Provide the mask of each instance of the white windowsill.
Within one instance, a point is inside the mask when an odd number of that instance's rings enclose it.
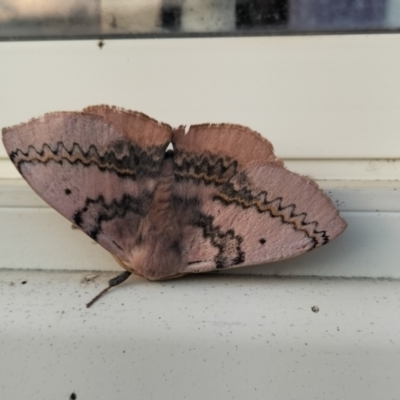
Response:
[[[97,278],[81,272],[5,271],[0,272],[0,295],[2,300],[0,333],[2,360],[0,371],[2,397],[9,399],[68,399],[72,392],[80,399],[216,399],[359,399],[396,399],[400,389],[398,377],[400,331],[399,326],[400,282],[365,280],[335,280],[259,277],[200,276],[153,284],[137,277],[109,293],[89,310],[83,305],[105,285],[111,274],[102,274]],[[318,313],[311,311],[313,306],[320,308]]]

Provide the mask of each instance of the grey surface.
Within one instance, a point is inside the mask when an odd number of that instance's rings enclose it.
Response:
[[[149,283],[137,277],[111,292],[89,310],[84,304],[104,286],[112,275],[103,273],[97,277],[79,272],[4,271],[0,272],[0,353],[0,390],[2,398],[40,400],[68,399],[73,391],[79,399],[267,399],[397,399],[400,388],[398,373],[400,365],[399,331],[400,281],[310,279],[302,278],[282,279],[259,277],[204,276],[160,283]]]

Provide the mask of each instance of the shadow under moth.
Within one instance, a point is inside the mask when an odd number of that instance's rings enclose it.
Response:
[[[310,179],[288,171],[274,154],[271,143],[247,127],[231,124],[204,124],[172,128],[141,113],[102,105],[89,107],[80,112],[55,112],[14,127],[3,129],[3,141],[10,158],[23,177],[40,197],[107,250],[112,253],[126,271],[109,282],[109,286],[90,302],[89,306],[111,287],[122,283],[132,272],[153,281],[176,278],[189,273],[198,273],[265,263],[296,256],[328,243],[343,231],[346,225],[331,201]],[[166,150],[171,143],[174,150]]]

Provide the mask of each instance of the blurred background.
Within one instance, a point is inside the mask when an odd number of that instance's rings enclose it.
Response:
[[[400,27],[400,2],[396,0],[133,0],[65,0],[61,2],[57,0],[0,0],[0,40],[42,37],[73,37],[151,35],[158,36],[181,35],[209,35],[303,33],[360,31],[397,31]]]

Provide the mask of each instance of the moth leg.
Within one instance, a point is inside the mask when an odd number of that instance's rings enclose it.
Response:
[[[118,257],[113,254],[111,254],[120,266],[124,269],[128,268],[127,267],[125,263]]]
[[[117,276],[109,280],[108,284],[109,286],[103,290],[88,303],[86,305],[87,308],[91,307],[100,297],[113,287],[118,285],[124,282],[131,274],[131,272],[127,271],[123,272]]]
[[[126,269],[127,267],[127,266],[124,261],[123,261],[119,258],[116,256],[112,254],[112,255],[114,258],[122,268]],[[135,275],[143,278],[145,278],[145,277],[136,271],[132,270],[134,271],[130,271]]]

